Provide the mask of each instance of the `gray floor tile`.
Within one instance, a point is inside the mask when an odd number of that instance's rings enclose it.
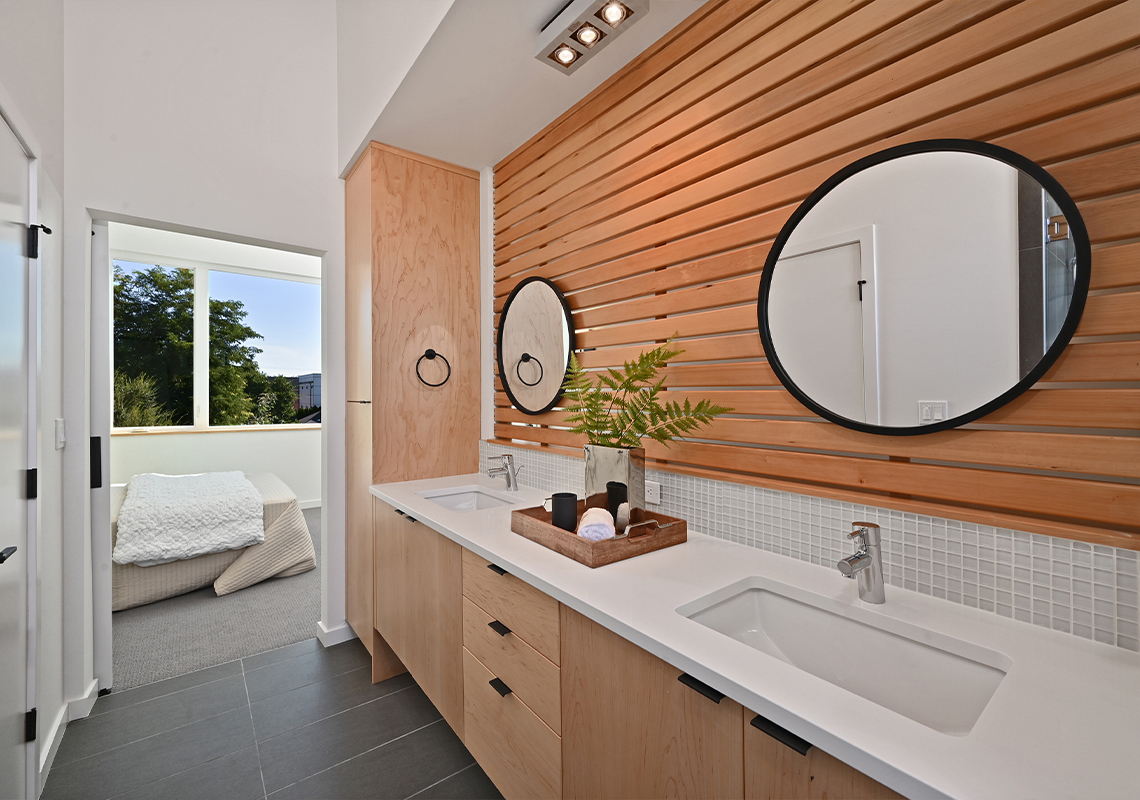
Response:
[[[442,718],[419,687],[415,687],[388,696],[262,742],[259,747],[263,773],[268,791],[280,789]]]
[[[99,698],[92,709],[91,716],[95,716],[106,712],[221,679],[242,672],[241,661],[233,661],[227,663],[121,692],[114,691],[110,694]]]
[[[66,764],[211,717],[239,707],[246,707],[247,699],[243,675],[238,674],[215,681],[76,721],[68,725],[55,760],[56,765]]]
[[[242,659],[246,672],[255,669],[308,654],[323,649],[318,639],[314,638],[268,651]]]
[[[53,767],[40,800],[104,800],[224,756],[253,746],[252,720],[246,706],[201,721],[108,751],[92,757]]]
[[[326,649],[322,648],[311,653],[245,672],[251,703],[315,682],[324,680],[371,664],[371,657],[360,641],[354,640]]]
[[[276,695],[252,704],[255,732],[259,742],[364,703],[416,685],[407,673],[377,684],[371,683],[371,666],[366,666],[353,671]]]
[[[255,747],[251,747],[208,762],[164,779],[151,783],[119,796],[116,800],[232,800],[253,800],[264,797],[259,761]]]
[[[414,795],[414,800],[502,800],[501,794],[487,775],[476,763],[441,781]]]
[[[316,798],[337,798],[341,800],[360,800],[406,798],[474,762],[470,755],[444,720],[436,723],[311,776],[269,796],[274,800],[298,800]]]

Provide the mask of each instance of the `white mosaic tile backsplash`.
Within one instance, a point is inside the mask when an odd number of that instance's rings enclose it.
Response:
[[[828,567],[852,551],[846,536],[852,521],[870,521],[882,526],[885,577],[889,584],[1134,651],[1140,651],[1140,552],[767,489],[647,469],[647,479],[661,483],[661,512],[686,519],[691,530]],[[516,464],[524,467],[519,482],[546,491],[584,491],[583,461],[575,458],[482,442],[480,447],[481,463],[503,452],[514,453]]]

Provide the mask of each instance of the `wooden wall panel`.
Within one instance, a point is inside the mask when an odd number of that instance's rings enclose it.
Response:
[[[615,366],[675,333],[686,352],[665,370],[668,397],[711,397],[735,409],[692,441],[646,448],[660,468],[1140,549],[1140,156],[1140,0],[850,0],[827,2],[772,0],[766,3],[709,3],[650,51],[496,167],[495,313],[518,282],[536,274],[552,279],[568,294],[583,364],[592,369]],[[1020,152],[1048,169],[1077,200],[1094,245],[1092,289],[1076,339],[1040,383],[1017,400],[967,428],[920,437],[879,437],[851,431],[816,418],[782,389],[765,360],[756,327],[755,297],[771,242],[800,202],[822,181],[858,158],[900,143],[942,137],[985,140]],[[582,442],[567,431],[559,409],[537,417],[515,411],[496,382],[496,437],[514,444],[572,454]]]

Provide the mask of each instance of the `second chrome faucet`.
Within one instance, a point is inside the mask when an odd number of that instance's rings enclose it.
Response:
[[[880,526],[869,522],[852,522],[854,530],[847,536],[856,542],[857,549],[856,553],[839,561],[836,566],[845,577],[857,579],[859,598],[864,602],[880,604],[885,602],[885,586],[882,565]]]

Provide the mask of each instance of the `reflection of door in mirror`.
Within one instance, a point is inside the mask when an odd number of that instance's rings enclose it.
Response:
[[[791,374],[806,376],[801,388],[827,408],[851,420],[879,424],[878,392],[878,358],[874,268],[873,226],[858,231],[786,247],[773,281],[773,291],[790,301],[770,307],[772,338],[784,368]],[[811,307],[811,314],[802,314],[802,309]]]

